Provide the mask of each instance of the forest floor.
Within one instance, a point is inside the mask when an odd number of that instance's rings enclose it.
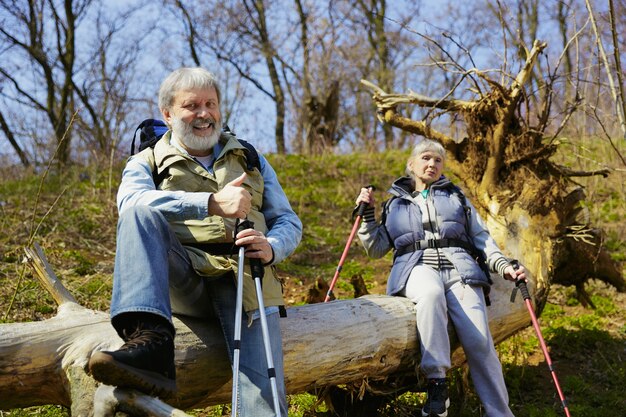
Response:
[[[56,313],[55,303],[22,263],[23,249],[36,241],[41,243],[54,270],[82,306],[107,312],[110,299],[115,242],[117,177],[95,167],[79,168],[62,177],[0,172],[0,323],[45,320]],[[381,187],[397,176],[388,167],[402,167],[408,153],[395,151],[372,156],[323,156],[312,160],[296,155],[271,161],[273,165],[281,167],[281,181],[294,208],[305,224],[305,234],[298,250],[279,267],[278,273],[285,281],[285,300],[289,306],[320,300],[327,290],[316,286],[320,277],[329,282],[332,278],[354,220],[350,216],[359,187],[375,177]],[[626,295],[599,281],[591,280],[585,286],[596,307],[580,305],[574,287],[552,285],[546,306],[539,319],[556,371],[573,416],[601,417],[626,415]],[[529,327],[498,345],[512,408],[517,417],[564,416],[548,367],[533,330]],[[618,174],[608,182],[593,178],[587,183],[592,220],[607,232],[607,243],[612,257],[623,265],[626,260],[626,199],[623,174]],[[344,264],[335,292],[338,298],[353,298],[354,292],[351,279],[360,278],[370,294],[384,294],[391,259],[368,260],[356,242]],[[451,417],[482,416],[483,412],[462,367],[451,372]],[[417,385],[414,391],[383,401],[383,405],[368,411],[373,415],[383,417],[417,416],[425,397]],[[329,417],[333,414],[311,394],[290,396],[290,417]],[[0,416],[68,416],[68,410],[57,405],[16,410],[0,411]],[[193,411],[197,416],[218,416],[228,412],[228,405]]]

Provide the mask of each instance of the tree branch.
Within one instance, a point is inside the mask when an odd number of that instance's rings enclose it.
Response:
[[[620,101],[618,95],[618,89],[615,84],[611,70],[610,64],[607,57],[597,25],[593,12],[592,6],[589,0],[585,0],[589,15],[596,38],[596,42],[601,59],[605,67],[607,79],[608,79],[610,92],[615,104],[618,117],[623,136],[626,137],[626,123],[625,116],[623,113],[623,107],[619,105]],[[621,70],[619,67],[617,71]]]
[[[480,188],[480,194],[489,194],[489,190],[493,189],[493,185],[497,182],[499,171],[503,163],[504,150],[506,145],[506,137],[507,127],[514,116],[519,100],[523,97],[524,87],[525,83],[529,80],[532,74],[532,69],[539,55],[545,48],[547,44],[538,40],[535,40],[532,48],[527,57],[525,64],[511,84],[508,97],[504,97],[508,102],[498,110],[498,122],[494,128],[492,140],[489,144],[490,149],[484,174],[481,181]]]
[[[611,173],[611,169],[607,168],[591,171],[579,171],[573,170],[564,166],[560,166],[555,165],[555,168],[561,172],[564,176],[571,177],[587,177],[600,175],[606,178]]]
[[[26,167],[30,166],[30,162],[26,154],[22,149],[20,145],[17,141],[2,112],[0,110],[0,127],[9,141],[11,145],[17,154],[23,166]]]
[[[464,111],[476,105],[476,103],[471,101],[457,100],[445,100],[428,97],[415,93],[411,91],[407,94],[387,93],[379,87],[367,80],[362,79],[361,83],[374,92],[373,99],[379,109],[384,111],[395,107],[399,104],[415,104],[424,107],[432,107],[442,109],[448,111]]]
[[[117,411],[123,411],[135,415],[147,415],[155,417],[190,417],[192,416],[163,402],[157,398],[131,390],[127,390],[105,385],[101,385],[96,391],[94,397],[94,417],[114,417]]]
[[[29,93],[22,89],[17,80],[12,77],[4,68],[0,68],[0,73],[8,80],[12,83],[17,92],[25,97],[31,104],[35,108],[43,112],[48,112],[48,109],[42,104],[33,96],[29,94]],[[22,103],[27,104],[23,100]]]
[[[621,114],[620,122],[623,136],[626,140],[626,99],[624,90],[623,71],[621,63],[620,54],[618,35],[618,31],[616,27],[615,12],[614,4],[613,0],[609,0],[609,12],[611,31],[614,50],[613,58],[615,62],[617,82],[617,87],[619,94],[619,98],[616,103],[618,114]]]
[[[547,47],[547,43],[537,40],[535,40],[532,48],[521,71],[520,71],[510,87],[511,92],[510,95],[512,100],[517,100],[521,97],[522,89],[532,75],[532,69],[540,53]]]
[[[34,249],[29,248],[25,248],[26,256],[25,261],[31,268],[42,285],[51,295],[58,305],[60,306],[66,303],[78,303],[71,293],[66,289],[56,276],[49,263],[42,249],[36,241],[34,244]]]

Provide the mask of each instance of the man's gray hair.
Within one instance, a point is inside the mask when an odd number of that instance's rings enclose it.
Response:
[[[221,95],[218,80],[214,74],[201,67],[183,67],[174,71],[167,76],[160,86],[158,99],[159,109],[169,109],[173,103],[174,98],[177,92],[182,90],[203,89],[214,88],[217,94],[218,102],[221,102]]]
[[[435,153],[441,156],[444,161],[446,160],[446,153],[445,149],[440,142],[428,139],[423,139],[415,145],[409,158],[407,161],[406,174],[412,177],[413,174],[408,165],[411,160],[416,157],[425,152],[430,151]]]

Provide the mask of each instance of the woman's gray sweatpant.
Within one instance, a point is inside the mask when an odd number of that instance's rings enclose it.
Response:
[[[508,405],[509,399],[502,372],[502,368],[496,352],[488,325],[488,317],[482,288],[462,284],[460,276],[455,269],[435,269],[429,266],[421,264],[413,268],[403,294],[416,304],[416,317],[422,357],[420,367],[427,378],[444,378],[450,366],[450,343],[447,328],[449,315],[466,355],[472,380],[476,391],[485,409],[485,417],[514,417]]]

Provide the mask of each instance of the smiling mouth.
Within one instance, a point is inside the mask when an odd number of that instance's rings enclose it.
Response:
[[[193,127],[194,129],[199,130],[214,129],[215,125],[215,123],[213,122],[208,122],[210,123],[195,124]]]

